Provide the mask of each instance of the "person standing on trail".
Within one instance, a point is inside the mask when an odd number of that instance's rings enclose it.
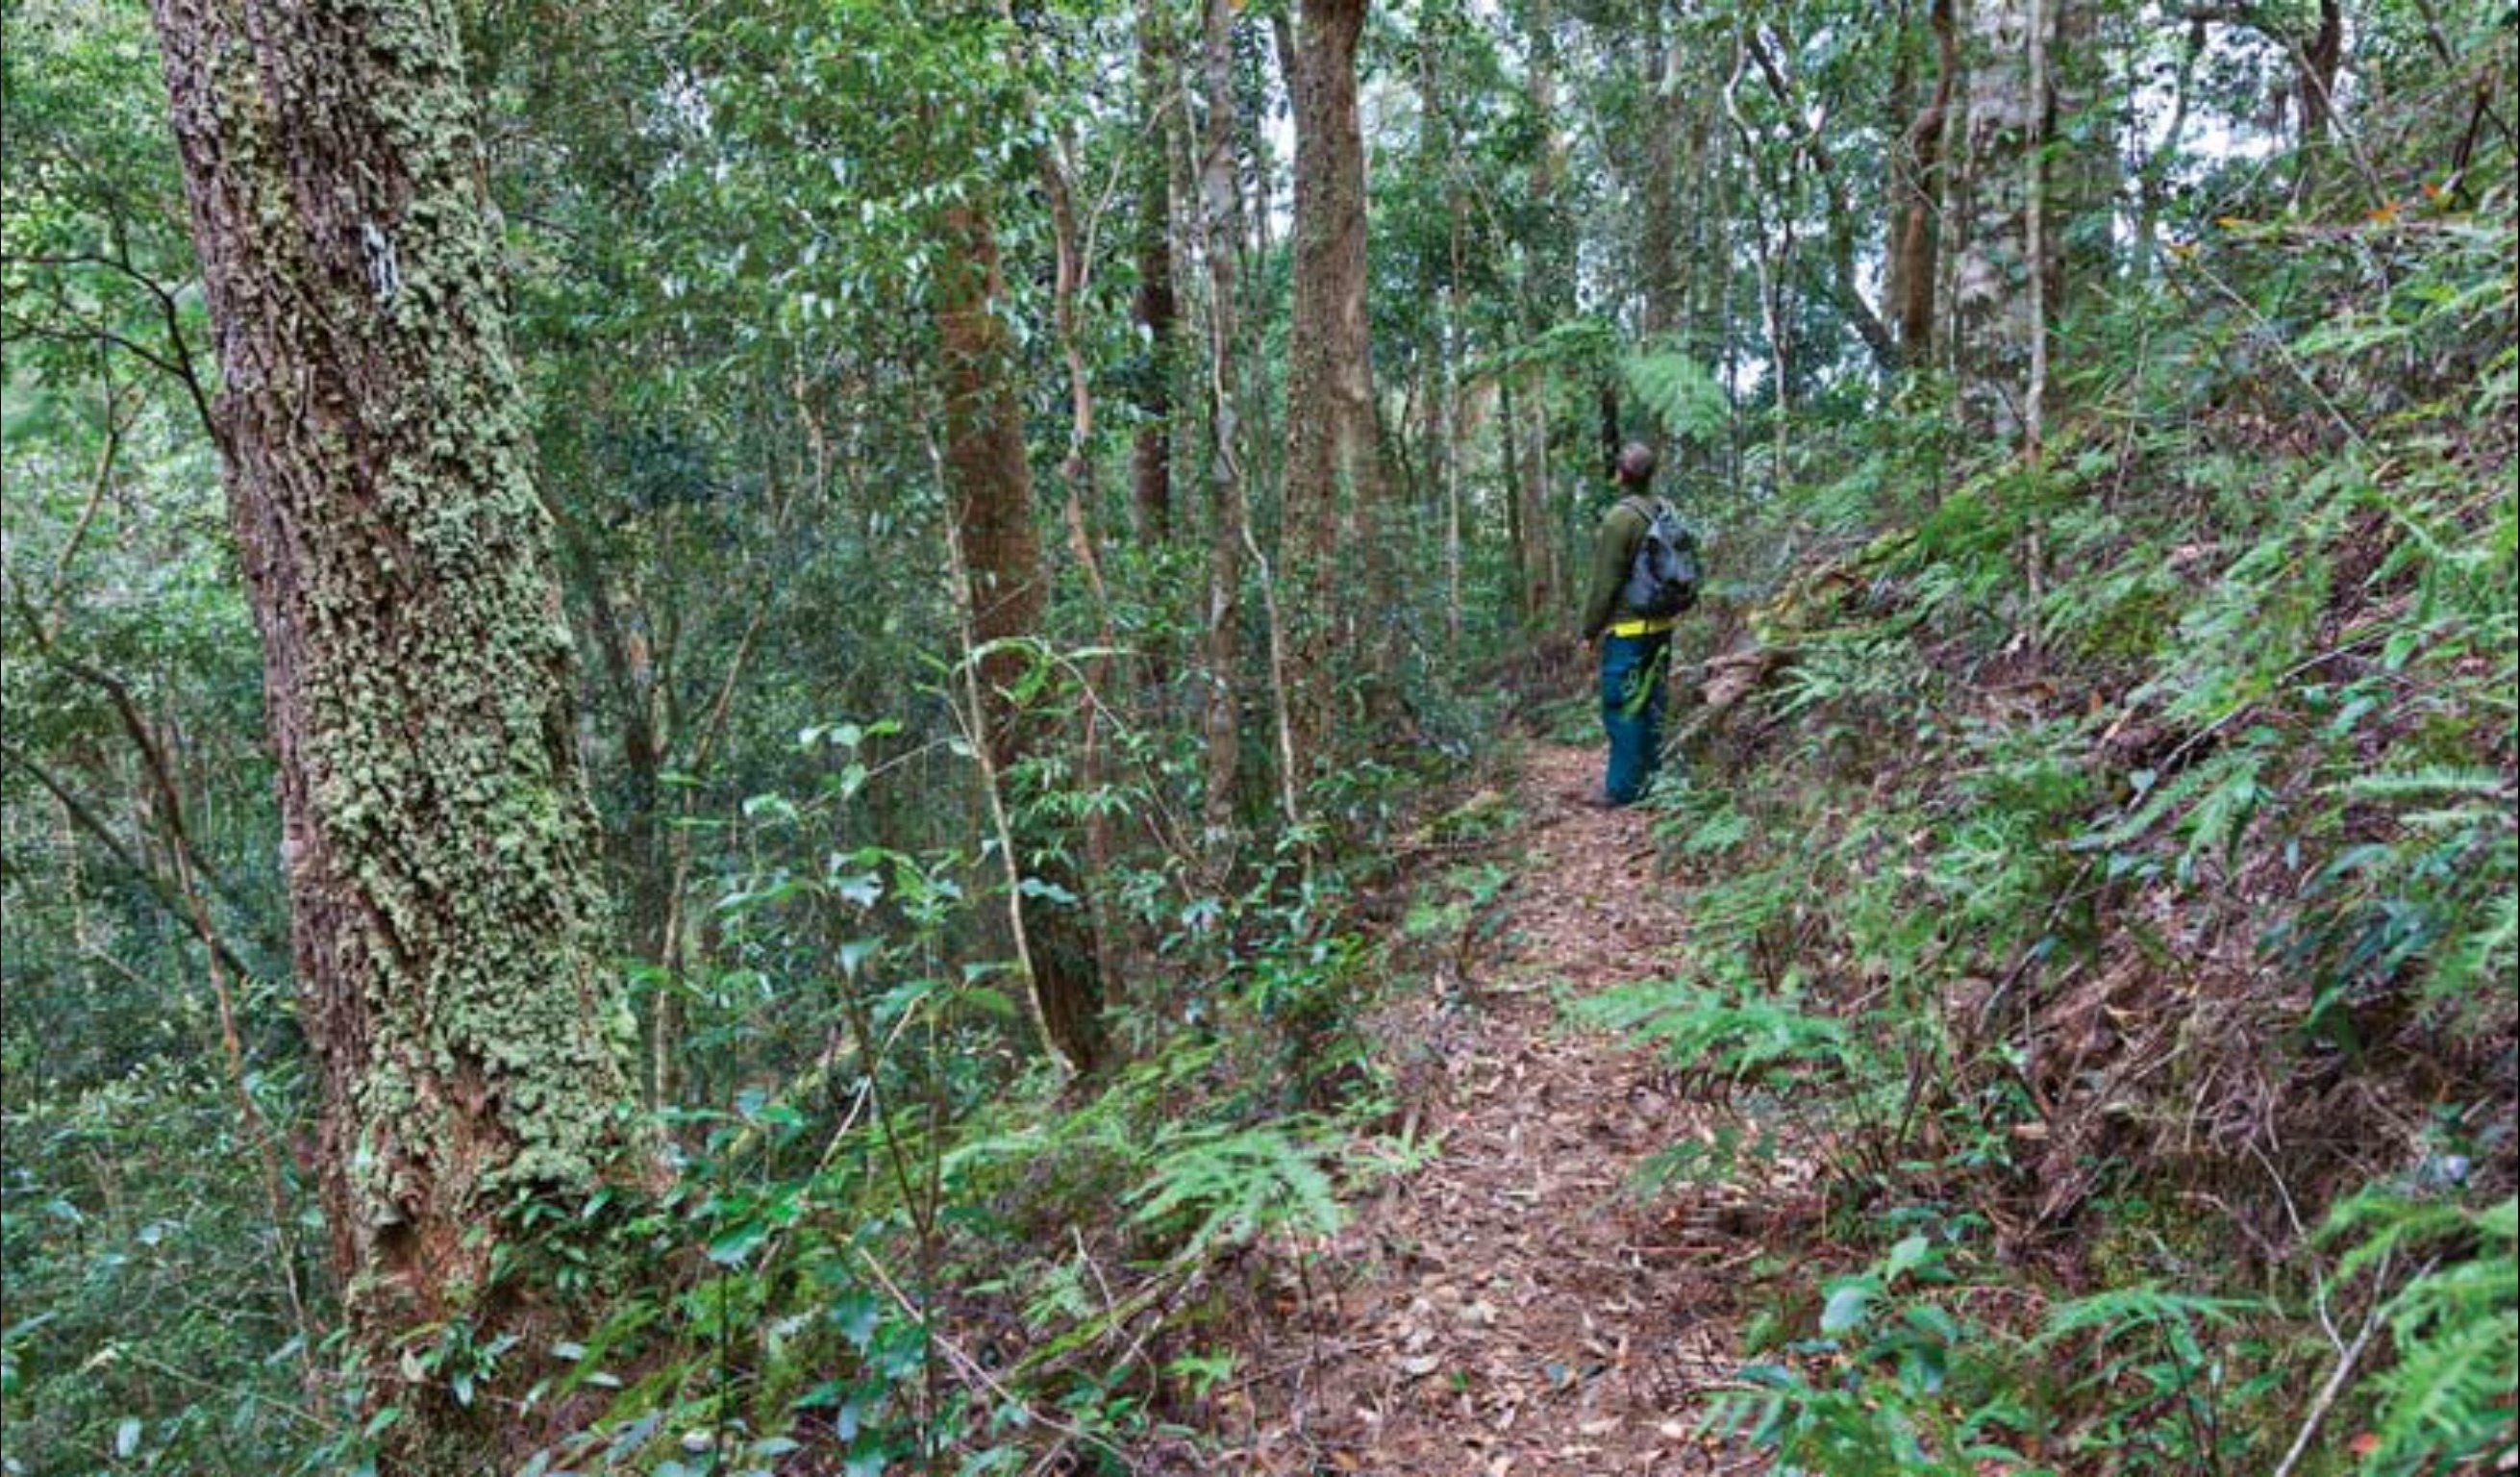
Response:
[[[1597,644],[1602,720],[1609,744],[1602,792],[1584,797],[1584,803],[1603,808],[1629,805],[1641,796],[1658,767],[1670,635],[1679,615],[1695,603],[1699,574],[1696,542],[1667,501],[1650,492],[1657,458],[1647,446],[1633,441],[1622,448],[1614,464],[1618,497],[1599,526],[1582,635],[1588,645]]]

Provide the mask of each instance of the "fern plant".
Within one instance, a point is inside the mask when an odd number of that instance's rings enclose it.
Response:
[[[2508,1197],[2483,1210],[2367,1192],[2336,1207],[2322,1231],[2329,1240],[2360,1236],[2339,1265],[2345,1276],[2366,1269],[2380,1272],[2409,1256],[2425,1256],[2418,1273],[2389,1295],[2381,1311],[2390,1332],[2396,1362],[2363,1381],[2375,1404],[2372,1443],[2362,1470],[2399,1477],[2479,1457],[2506,1461],[2519,1447],[2511,1396],[2520,1379],[2520,1200]]]
[[[1844,1024],[1831,1017],[1804,1012],[1793,996],[1738,996],[1679,980],[1657,979],[1632,983],[1572,1004],[1569,1008],[1578,1018],[1661,1045],[1672,1062],[1739,1084],[1759,1080],[1789,1069],[1815,1066],[1849,1067],[1854,1048]]]
[[[1297,1136],[1312,1120],[1299,1118],[1239,1128],[1199,1127],[1179,1131],[1160,1143],[1148,1178],[1125,1195],[1137,1224],[1159,1228],[1185,1229],[1184,1253],[1205,1252],[1226,1244],[1246,1243],[1276,1231],[1320,1235],[1334,1231],[1342,1222],[1342,1211],[1321,1148]]]

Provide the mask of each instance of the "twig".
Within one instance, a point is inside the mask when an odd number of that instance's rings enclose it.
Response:
[[[929,1316],[901,1289],[879,1263],[863,1245],[854,1248],[879,1286],[906,1315],[917,1320],[930,1342],[966,1376],[1009,1404],[1022,1408],[1031,1418],[1068,1438],[1097,1447],[1125,1462],[1127,1455],[1104,1439],[1049,1414],[1013,1393],[935,1326]]]
[[[2288,1477],[2306,1453],[2327,1413],[2351,1378],[2355,1365],[2372,1339],[2388,1301],[2383,1288],[2392,1252],[2383,1256],[2371,1305],[2354,1341],[2340,1351],[2337,1363],[2310,1406],[2303,1423],[2286,1454],[2270,1477]],[[2419,1277],[2432,1270],[2439,1260],[2435,1257],[2416,1274]]]

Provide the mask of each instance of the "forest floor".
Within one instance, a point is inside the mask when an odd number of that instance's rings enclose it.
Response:
[[[1743,1269],[1813,1196],[1791,1156],[1764,1168],[1762,1185],[1696,1187],[1642,1200],[1629,1186],[1639,1160],[1686,1136],[1711,1133],[1713,1110],[1681,1100],[1651,1056],[1566,1019],[1559,1002],[1648,974],[1686,923],[1660,894],[1645,813],[1586,809],[1575,797],[1599,786],[1599,750],[1534,743],[1518,780],[1521,822],[1504,843],[1512,880],[1497,895],[1498,926],[1471,932],[1455,988],[1404,988],[1371,1031],[1403,1082],[1408,1140],[1423,1146],[1423,1162],[1374,1186],[1288,1285],[1257,1356],[1269,1377],[1255,1381],[1225,1469],[1272,1475],[1365,1472],[1390,1477],[1519,1477],[1749,1472],[1758,1458],[1701,1434],[1708,1397],[1737,1384],[1732,1326]]]

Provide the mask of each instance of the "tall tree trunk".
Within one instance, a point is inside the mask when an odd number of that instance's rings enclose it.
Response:
[[[1444,199],[1444,259],[1426,354],[1421,404],[1426,461],[1426,495],[1444,529],[1444,639],[1450,651],[1462,644],[1462,479],[1460,475],[1462,408],[1453,360],[1462,284],[1462,196],[1452,169],[1452,112],[1444,104],[1444,60],[1461,15],[1428,7],[1418,16],[1417,79],[1418,86],[1418,171],[1440,181]]]
[[[1524,380],[1516,402],[1523,416],[1507,426],[1507,434],[1520,444],[1520,453],[1513,461],[1519,483],[1514,494],[1520,505],[1519,525],[1528,544],[1522,567],[1525,579],[1524,606],[1532,621],[1545,623],[1557,613],[1554,608],[1552,525],[1548,507],[1549,478],[1545,445],[1548,431],[1546,379],[1537,373]]]
[[[1458,655],[1462,638],[1462,578],[1464,562],[1462,502],[1461,485],[1462,424],[1461,389],[1456,364],[1460,332],[1459,285],[1462,247],[1461,218],[1456,208],[1449,237],[1448,275],[1441,306],[1438,346],[1445,454],[1442,473],[1447,646],[1448,654]]]
[[[2107,280],[2116,267],[2115,215],[2126,174],[2120,149],[2116,101],[2109,72],[2112,15],[2098,0],[2044,0],[2052,16],[2055,44],[2049,55],[2048,111],[2042,122],[2042,138],[2071,140],[2055,153],[2046,210],[2047,230],[2055,243],[2047,255],[2052,269],[2044,291],[2049,322],[2061,322]]]
[[[471,1471],[500,1463],[499,1406],[477,1388],[454,1399],[451,1367],[407,1374],[405,1340],[431,1323],[467,1326],[474,1348],[563,1316],[507,1248],[504,1217],[524,1194],[576,1197],[614,1173],[654,1174],[629,1122],[615,990],[602,958],[605,902],[571,709],[571,649],[500,301],[498,251],[452,8],[433,0],[309,8],[253,0],[156,0],[163,68],[223,377],[217,430],[240,559],[263,647],[269,730],[276,752],[294,962],[319,1079],[319,1184],[353,1336],[370,1358],[373,1399],[403,1412],[384,1429],[384,1468],[409,1472]]]
[[[1243,552],[1247,521],[1240,466],[1239,390],[1237,352],[1237,261],[1240,239],[1237,103],[1232,50],[1234,0],[1203,0],[1201,49],[1205,116],[1199,158],[1200,249],[1206,272],[1209,302],[1205,363],[1210,439],[1207,674],[1202,728],[1205,740],[1204,822],[1209,851],[1220,857],[1231,852],[1240,763],[1238,713]]]
[[[1059,465],[1063,515],[1070,556],[1085,577],[1102,653],[1117,648],[1117,640],[1092,518],[1102,501],[1094,474],[1095,408],[1092,380],[1078,319],[1078,303],[1091,288],[1093,228],[1079,217],[1073,187],[1073,151],[1063,125],[1044,116],[1039,170],[1052,223],[1055,259],[1053,295],[1055,332],[1066,373],[1070,415],[1067,450]],[[1125,993],[1129,966],[1126,934],[1111,917],[1102,882],[1114,872],[1109,817],[1102,805],[1089,806],[1079,826],[1087,876],[1094,879],[1081,888],[1086,908],[1085,942],[1093,951],[1096,997]],[[1107,653],[1088,658],[1082,676],[1085,693],[1075,783],[1087,795],[1100,794],[1105,780],[1103,738],[1111,664]],[[1000,15],[1012,39],[1022,36],[1009,0],[1000,0]],[[1157,190],[1163,187],[1160,140],[1151,150]],[[1090,1068],[1093,1053],[1068,1052],[1071,1061]],[[1026,971],[1036,970],[1040,961],[1027,957]]]
[[[1732,408],[1729,303],[1732,285],[1732,246],[1726,214],[1722,153],[1714,135],[1716,110],[1708,104],[1705,71],[1695,68],[1681,73],[1692,81],[1688,104],[1680,109],[1680,167],[1686,171],[1674,193],[1683,201],[1696,202],[1681,211],[1684,222],[1680,249],[1684,270],[1679,286],[1677,328],[1682,348],[1716,375],[1726,389],[1726,427],[1701,427],[1699,434],[1677,445],[1677,469],[1690,477],[1735,476],[1728,458],[1736,412]]]
[[[2298,104],[2302,148],[2314,149],[2327,142],[2332,129],[2335,107],[2335,91],[2344,52],[2344,25],[2341,0],[2318,0],[2318,25],[2306,41],[2294,42],[2298,80]]]
[[[1464,459],[1462,391],[1459,366],[1462,353],[1461,292],[1467,212],[1464,195],[1454,167],[1451,117],[1443,103],[1441,58],[1448,53],[1452,26],[1460,24],[1459,13],[1449,9],[1431,22],[1441,28],[1425,52],[1424,100],[1439,152],[1434,157],[1443,174],[1447,231],[1444,287],[1438,315],[1436,352],[1442,425],[1440,481],[1443,510],[1447,651],[1457,655],[1462,642],[1464,563],[1462,471]]]
[[[2290,51],[2296,67],[2295,93],[2299,123],[2294,198],[2306,201],[2318,187],[2322,159],[2334,136],[2335,93],[2344,54],[2344,20],[2341,0],[2318,0],[2318,25],[2307,38],[2274,34],[2273,39]]]
[[[2023,442],[2025,455],[2035,469],[2042,458],[2048,373],[2048,329],[2055,256],[2047,216],[2048,205],[2046,141],[2053,105],[2048,83],[2048,35],[2053,13],[2046,0],[2028,0],[2029,16],[2026,31],[2027,67],[2035,105],[2031,133],[2023,155],[2024,245],[2031,326],[2027,379],[2023,399]],[[2038,532],[2032,531],[2032,596],[2039,595]]]
[[[1139,170],[1135,250],[1138,279],[1132,316],[1144,338],[1145,369],[1136,385],[1135,407],[1141,419],[1132,438],[1132,499],[1141,538],[1151,548],[1169,542],[1172,516],[1172,400],[1176,305],[1171,246],[1170,141],[1177,111],[1168,100],[1176,90],[1169,30],[1160,0],[1139,0],[1136,17],[1143,157]]]
[[[1382,615],[1381,602],[1358,592],[1378,590],[1380,491],[1367,298],[1366,185],[1355,62],[1368,0],[1303,0],[1292,81],[1296,130],[1294,287],[1289,344],[1287,456],[1283,501],[1287,551],[1302,566],[1304,599],[1293,662],[1302,684],[1297,738],[1300,763],[1314,763],[1328,726],[1329,685],[1341,650],[1356,651],[1359,617]],[[1377,661],[1390,656],[1393,642],[1370,643]]]
[[[1440,306],[1430,322],[1419,363],[1417,398],[1424,472],[1420,491],[1430,507],[1440,510],[1450,478],[1451,444],[1448,425],[1450,373],[1447,303],[1451,288],[1449,261],[1439,269],[1443,284],[1425,283]],[[1440,62],[1446,19],[1430,10],[1421,13],[1414,56],[1419,112],[1417,143],[1418,171],[1423,177],[1442,181],[1449,213],[1451,134],[1443,95]]]
[[[1532,329],[1541,332],[1573,313],[1575,306],[1573,224],[1565,208],[1566,164],[1564,143],[1557,117],[1555,20],[1552,0],[1530,0],[1527,81],[1530,104],[1541,137],[1530,166],[1528,187],[1538,223],[1530,258]]]
[[[1526,253],[1525,332],[1536,336],[1572,316],[1576,306],[1572,231],[1565,207],[1565,158],[1557,116],[1555,22],[1552,0],[1533,0],[1528,11],[1528,98],[1541,137],[1529,168],[1528,186],[1537,223]],[[1515,431],[1528,437],[1519,464],[1522,478],[1523,525],[1533,544],[1526,602],[1534,619],[1545,624],[1563,618],[1558,519],[1552,506],[1548,370],[1525,381],[1521,402],[1529,423]]]
[[[1014,702],[1009,692],[1031,658],[1008,644],[1040,636],[1049,584],[1032,510],[1032,486],[1022,432],[1021,408],[1013,392],[1012,343],[994,305],[1005,292],[994,230],[983,207],[967,203],[948,208],[940,219],[942,266],[933,288],[944,394],[944,472],[951,490],[973,643],[988,651],[979,661],[979,736],[993,788],[1049,740],[1056,729]],[[1017,832],[1014,865],[1041,887],[1019,887],[1016,904],[1034,1013],[1050,1051],[1078,1073],[1094,1071],[1103,1055],[1098,952],[1080,906],[1072,869],[1043,837]]]
[[[1685,60],[1679,40],[1664,36],[1662,5],[1649,5],[1651,65],[1646,73],[1652,126],[1644,145],[1639,246],[1642,336],[1649,340],[1674,332],[1684,318],[1687,288],[1679,243],[1681,212],[1679,191],[1687,107],[1679,85]]]
[[[1739,287],[1733,232],[1739,200],[1738,171],[1733,158],[1712,147],[1715,123],[1708,118],[1707,177],[1715,207],[1703,214],[1708,253],[1716,269],[1710,276],[1707,316],[1720,368],[1719,380],[1725,387],[1727,411],[1723,453],[1719,461],[1724,484],[1737,488],[1743,484],[1742,417],[1738,389],[1741,372],[1741,356],[1735,319]]]
[[[1917,368],[1933,362],[1943,190],[1943,141],[1959,68],[1952,0],[1931,0],[1928,19],[1935,49],[1934,85],[1926,102],[1904,126],[1892,158],[1891,190],[1893,229],[1887,268],[1887,291],[1904,364]]]
[[[2038,0],[1964,0],[1967,74],[1963,130],[1965,166],[1961,241],[1952,291],[1963,420],[1977,432],[2014,441],[2027,430],[2031,370],[2046,333],[2038,287],[2049,274],[2048,234],[2030,231],[2031,175],[2041,165],[2038,139],[2048,110],[2042,78],[2032,72],[2032,27],[2039,24],[2041,51],[2052,40],[2052,19]]]
[[[1564,572],[1566,531],[1561,510],[1553,506],[1550,436],[1551,425],[1548,414],[1547,380],[1543,380],[1531,400],[1533,420],[1533,463],[1538,467],[1537,485],[1539,500],[1534,509],[1541,525],[1545,575],[1545,610],[1562,619],[1567,584]]]
[[[1539,595],[1541,560],[1537,550],[1536,531],[1529,513],[1528,486],[1523,474],[1523,421],[1514,387],[1517,377],[1509,373],[1496,378],[1499,397],[1498,434],[1515,596],[1524,621],[1536,626],[1545,618]]]

